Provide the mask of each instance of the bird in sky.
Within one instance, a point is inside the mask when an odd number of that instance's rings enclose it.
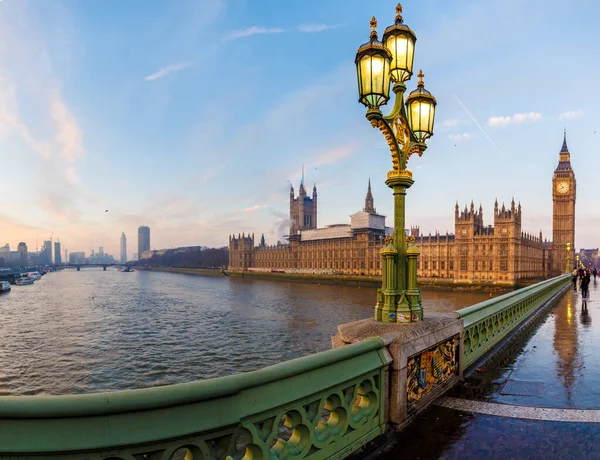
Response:
[[[108,212],[108,208],[107,210],[106,208],[105,213]]]

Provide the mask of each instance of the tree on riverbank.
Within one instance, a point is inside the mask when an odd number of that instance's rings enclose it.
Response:
[[[228,263],[229,252],[227,247],[219,248],[210,248],[195,247],[191,248],[178,248],[165,250],[163,254],[154,254],[151,258],[140,261],[148,266],[161,267],[199,268],[213,268],[226,267]]]

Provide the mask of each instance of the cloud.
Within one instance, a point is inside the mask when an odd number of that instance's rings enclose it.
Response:
[[[51,99],[50,104],[52,117],[57,125],[56,139],[60,147],[60,153],[62,157],[67,159],[72,160],[83,155],[84,151],[83,146],[82,135],[78,125],[75,119],[63,101],[58,95],[54,95]]]
[[[315,158],[313,163],[314,167],[325,166],[335,164],[342,160],[356,151],[359,142],[349,142],[348,144],[335,148],[322,151]]]
[[[512,116],[504,116],[492,117],[488,119],[488,126],[503,126],[512,123],[521,123],[529,120],[533,121],[537,121],[541,120],[542,116],[539,112],[530,112],[528,113],[524,113],[516,114]]]
[[[471,139],[472,139],[473,135],[469,133],[461,133],[459,134],[455,134],[449,135],[449,139],[454,142],[458,142],[465,141]]]
[[[260,209],[264,208],[267,205],[254,205],[254,206],[243,209],[243,212],[253,212]]]
[[[144,78],[147,81],[152,81],[163,77],[170,74],[181,70],[191,66],[194,63],[190,62],[180,62],[182,63],[172,64],[167,66],[161,69],[157,72],[153,74],[149,75]]]
[[[440,124],[445,127],[456,127],[464,123],[464,121],[459,119],[447,119],[449,120],[445,120]]]
[[[325,31],[335,29],[339,27],[340,26],[335,25],[317,24],[304,24],[297,27],[298,31],[306,33],[313,33]]]
[[[564,112],[559,115],[559,119],[570,119],[577,118],[583,115],[583,111],[581,109],[577,109],[579,110],[576,110]]]
[[[282,28],[268,28],[253,26],[246,29],[235,31],[230,34],[228,38],[231,40],[250,36],[254,35],[265,34],[271,34],[282,33],[286,30]]]

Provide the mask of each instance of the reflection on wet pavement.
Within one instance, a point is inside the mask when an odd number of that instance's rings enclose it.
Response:
[[[596,459],[600,457],[600,424],[584,423],[569,423],[525,420],[483,415],[475,415],[434,406],[417,419],[415,423],[397,436],[397,444],[394,449],[377,458],[389,460],[418,459],[425,460],[436,459],[453,460],[488,459]]]
[[[514,355],[498,360],[502,365],[489,365],[476,372],[448,394],[454,398],[462,398],[462,403],[449,399],[447,406],[463,408],[459,410],[435,405],[423,413],[413,424],[396,437],[396,447],[379,457],[383,459],[478,459],[513,458],[543,459],[600,458],[600,423],[587,423],[541,420],[531,420],[473,413],[493,411],[495,404],[470,403],[471,400],[506,404],[496,414],[512,412],[512,417],[531,412],[526,406],[557,409],[537,413],[560,414],[560,409],[581,409],[581,420],[591,417],[600,406],[600,279],[590,284],[590,299],[584,303],[580,292],[568,291],[524,341],[524,346]]]

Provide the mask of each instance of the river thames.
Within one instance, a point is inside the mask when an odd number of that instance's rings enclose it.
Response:
[[[122,273],[114,269],[85,268],[81,271],[69,270],[49,273],[31,286],[13,286],[11,292],[0,295],[0,395],[71,394],[138,388],[204,379],[252,370],[331,348],[331,336],[337,332],[337,325],[373,316],[376,289],[203,276],[141,271]],[[460,292],[422,291],[424,311],[451,311],[485,300],[489,294]]]

